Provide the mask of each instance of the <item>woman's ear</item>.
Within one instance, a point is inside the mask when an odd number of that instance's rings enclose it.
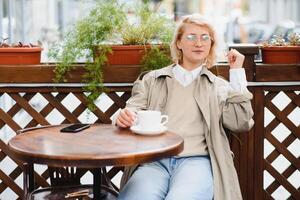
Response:
[[[176,43],[177,47],[177,48],[181,50],[182,49],[181,42],[179,39]]]

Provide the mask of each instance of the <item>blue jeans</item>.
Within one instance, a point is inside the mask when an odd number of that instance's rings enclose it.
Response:
[[[213,180],[210,160],[208,156],[195,156],[191,157],[187,157],[177,158],[173,157],[154,162],[141,165],[133,174],[128,181],[121,192],[118,199],[121,200],[211,200],[213,197]]]

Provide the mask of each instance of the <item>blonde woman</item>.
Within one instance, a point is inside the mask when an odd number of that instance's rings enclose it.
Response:
[[[128,128],[133,125],[137,110],[158,110],[170,117],[167,125],[168,129],[184,137],[184,151],[177,156],[164,159],[154,162],[126,168],[122,180],[122,186],[119,198],[121,200],[213,200],[238,200],[242,198],[237,176],[233,162],[232,154],[224,128],[236,132],[247,131],[253,126],[251,102],[252,95],[246,88],[247,83],[243,67],[244,56],[234,49],[228,53],[228,60],[230,67],[230,83],[217,77],[207,69],[213,66],[215,59],[216,40],[214,28],[204,19],[199,15],[193,15],[185,16],[178,26],[171,44],[171,52],[175,64],[161,69],[152,71],[136,81],[132,91],[132,96],[127,103],[126,107],[117,115],[115,122],[118,127]]]

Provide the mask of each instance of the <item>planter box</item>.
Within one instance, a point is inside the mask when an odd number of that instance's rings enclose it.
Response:
[[[262,50],[262,62],[266,64],[295,64],[300,63],[300,46],[290,46],[282,47],[276,46],[278,47],[262,47],[261,52]]]
[[[111,65],[116,65],[120,64],[125,65],[133,65],[140,64],[140,63],[142,59],[145,54],[145,50],[148,48],[150,48],[150,46],[138,45],[114,45],[116,46],[112,46],[112,53],[108,54],[108,64]]]
[[[43,49],[39,47],[5,47],[1,48],[0,49],[0,65],[29,65],[40,64],[41,56],[41,52]]]
[[[148,50],[153,46],[149,45],[111,45],[112,52],[107,55],[107,64],[103,68],[103,74],[104,82],[108,83],[109,82],[119,83],[124,82],[130,83],[135,81],[142,71],[142,67],[141,62],[147,50]],[[94,56],[97,57],[100,53],[101,49],[96,46],[94,49]],[[161,49],[165,48],[162,44],[157,46]]]
[[[139,65],[142,59],[145,54],[145,50],[151,48],[151,46],[149,45],[112,45],[111,48],[112,48],[112,52],[107,55],[107,60],[108,65]],[[95,56],[99,55],[99,53],[100,49],[96,48],[95,51]]]

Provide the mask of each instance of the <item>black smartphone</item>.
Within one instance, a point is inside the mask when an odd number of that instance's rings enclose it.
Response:
[[[83,124],[77,123],[79,124],[73,124],[64,128],[63,128],[59,131],[63,132],[70,133],[75,133],[81,131],[90,127],[90,124]]]

